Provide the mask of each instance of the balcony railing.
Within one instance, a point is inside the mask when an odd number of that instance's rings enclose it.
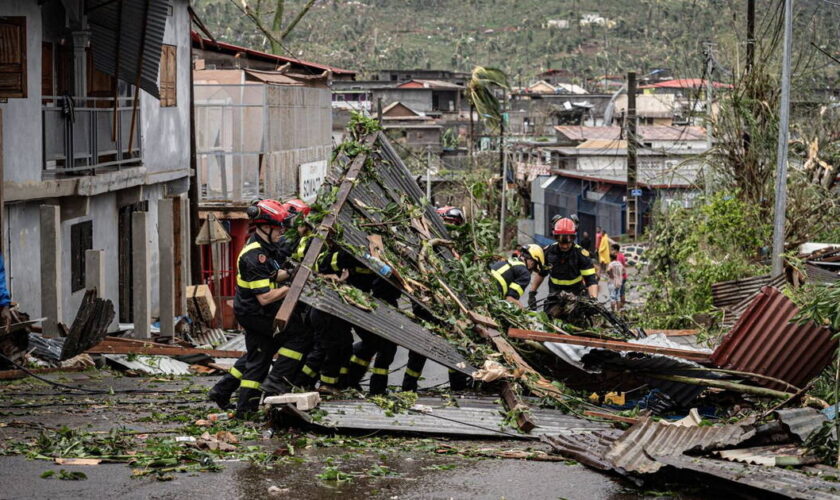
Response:
[[[44,172],[56,175],[89,171],[101,168],[119,168],[139,165],[142,161],[140,138],[140,108],[137,108],[133,133],[134,139],[130,141],[133,106],[133,97],[108,98],[86,97],[50,96],[44,98],[42,109]]]

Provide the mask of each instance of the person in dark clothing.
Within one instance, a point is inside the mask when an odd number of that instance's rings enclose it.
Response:
[[[313,346],[295,379],[296,385],[311,388],[320,380],[319,391],[328,394],[336,394],[339,390],[340,377],[348,371],[345,365],[351,355],[353,340],[350,324],[341,318],[312,307],[309,314],[309,321],[314,333]],[[330,241],[331,247],[320,255],[315,270],[324,277],[346,283],[367,292],[372,288],[375,276],[370,270],[363,266],[349,253],[335,246]]]
[[[490,267],[490,273],[499,286],[500,291],[506,300],[522,308],[520,299],[530,284],[532,272],[538,271],[546,264],[543,250],[539,245],[529,244],[518,248],[513,257],[504,261],[493,262]]]
[[[591,255],[594,251],[592,247],[593,242],[588,232],[584,231],[582,234],[579,245]]]
[[[368,368],[371,372],[369,383],[369,394],[383,394],[387,392],[387,385],[390,366],[396,354],[397,346],[394,342],[378,336],[366,330],[356,327],[355,331],[361,340],[353,344],[352,353],[350,357],[348,371],[342,382],[342,387],[357,387]],[[370,284],[370,294],[394,307],[398,307],[398,300],[401,293],[384,279],[374,274],[375,278]]]
[[[586,250],[574,243],[575,235],[575,225],[571,219],[559,219],[555,224],[553,231],[556,242],[545,248],[546,264],[531,283],[531,294],[535,297],[536,291],[546,276],[550,278],[549,289],[549,297],[561,291],[569,292],[575,295],[586,293],[593,298],[597,298],[598,292],[598,284],[596,272],[591,258]],[[545,304],[546,311],[551,307],[552,301],[548,299]]]
[[[237,415],[241,417],[256,409],[260,395],[260,385],[269,370],[272,357],[277,348],[277,339],[274,335],[274,318],[279,307],[288,290],[288,286],[279,286],[291,278],[291,272],[281,269],[286,256],[281,253],[279,244],[289,220],[289,212],[276,200],[262,200],[248,208],[248,214],[256,228],[254,233],[240,252],[237,261],[237,289],[234,301],[234,312],[239,323],[245,330],[246,354],[238,360],[230,370],[208,393],[208,398],[224,410],[230,406],[230,397],[238,387]]]

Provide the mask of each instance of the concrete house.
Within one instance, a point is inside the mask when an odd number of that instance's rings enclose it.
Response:
[[[57,334],[57,322],[71,323],[91,279],[102,297],[113,300],[119,322],[135,322],[138,336],[148,335],[150,319],[159,315],[170,318],[181,311],[188,259],[187,193],[190,173],[190,22],[187,0],[21,0],[0,3],[0,68],[0,118],[2,122],[3,234],[2,242],[12,300],[33,318],[47,317],[43,330],[49,335]]]
[[[331,94],[326,84],[333,75],[348,71],[336,68],[321,70],[324,66],[299,60],[293,72],[280,58],[273,62],[280,70],[255,69],[253,62],[269,63],[273,56],[269,54],[251,55],[248,63],[226,57],[231,52],[248,54],[255,52],[245,48],[203,40],[201,49],[194,56],[194,66],[207,68],[193,71],[196,139],[196,184],[199,201],[199,217],[203,221],[210,218],[218,219],[231,241],[217,244],[215,250],[208,245],[202,246],[201,262],[202,280],[209,285],[221,312],[222,327],[235,327],[232,303],[236,282],[235,278],[236,260],[249,235],[249,224],[245,210],[255,198],[289,199],[297,196],[309,202],[314,201],[318,189],[325,178],[333,146]]]

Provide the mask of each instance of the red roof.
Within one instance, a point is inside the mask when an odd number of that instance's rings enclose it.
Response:
[[[691,79],[679,79],[669,80],[652,84],[641,86],[638,88],[643,89],[668,88],[673,89],[698,88],[705,88],[707,83],[706,80],[698,78]],[[711,82],[714,88],[732,88],[732,85],[719,82]]]
[[[414,79],[396,86],[396,88],[403,89],[418,89],[425,88],[437,90],[459,90],[463,88],[461,85],[445,81],[437,80],[426,80]]]
[[[289,63],[315,70],[324,71],[328,70],[337,75],[356,75],[356,71],[348,70],[326,65],[302,60],[294,58],[276,55],[223,42],[214,41],[201,37],[196,31],[191,31],[192,42],[194,47],[203,49],[232,54],[244,53],[251,58],[283,64]]]

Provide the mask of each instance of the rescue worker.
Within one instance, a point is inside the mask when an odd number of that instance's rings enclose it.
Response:
[[[531,273],[538,271],[545,266],[545,257],[543,249],[538,244],[530,244],[519,247],[509,259],[496,261],[490,265],[490,274],[498,285],[504,299],[524,309],[521,303],[520,299],[531,280]]]
[[[394,359],[398,347],[395,343],[356,326],[354,330],[361,340],[352,345],[352,353],[349,360],[347,372],[341,381],[341,387],[350,387],[358,389],[361,380],[368,369],[372,372],[369,381],[369,394],[386,394],[390,366]],[[350,283],[364,291],[368,291],[375,297],[389,304],[394,307],[398,306],[397,302],[401,292],[381,277],[375,274],[367,290],[352,282],[352,273]]]
[[[296,385],[308,388],[314,387],[316,382],[320,380],[319,392],[334,395],[339,393],[340,376],[347,373],[347,367],[344,366],[349,359],[352,351],[353,341],[350,324],[337,316],[312,308],[309,313],[309,323],[313,330],[314,337],[313,346],[295,379]],[[329,241],[330,248],[321,254],[316,265],[316,271],[329,278],[355,286],[364,291],[371,289],[376,278],[372,271],[360,265],[354,257]]]
[[[446,206],[435,209],[440,216],[446,224],[454,225],[459,226],[464,224],[466,220],[462,210],[458,208],[450,206]]]
[[[420,378],[426,362],[426,357],[410,350],[408,357],[402,384],[402,390],[405,392],[409,391],[413,392],[417,391]],[[436,211],[446,225],[451,226],[463,226],[466,221],[462,210],[458,208],[450,206],[436,208]],[[449,368],[449,373],[450,389],[454,391],[461,391],[466,389],[468,379],[466,375]],[[425,310],[413,304],[413,313],[420,319],[426,321],[435,321]],[[452,252],[456,259],[461,258],[453,249]],[[450,227],[449,229],[453,230],[456,228]]]
[[[536,309],[536,292],[546,276],[550,277],[549,290],[549,297],[561,291],[569,292],[575,295],[586,293],[593,298],[597,298],[598,292],[597,274],[587,251],[575,243],[576,228],[574,222],[568,218],[562,218],[557,220],[553,228],[553,235],[556,241],[544,249],[545,267],[539,270],[531,284],[528,302],[531,309]],[[546,301],[545,309],[548,310],[551,301]]]
[[[279,243],[290,218],[287,210],[276,200],[260,200],[249,207],[247,213],[256,229],[240,252],[237,261],[237,286],[234,301],[234,312],[238,322],[245,329],[246,354],[239,359],[230,370],[208,393],[208,398],[224,410],[229,408],[231,395],[239,387],[239,397],[237,403],[237,416],[241,417],[256,409],[260,395],[260,384],[269,371],[272,357],[277,348],[277,340],[274,334],[274,317],[289,288],[280,284],[290,280],[291,272],[281,269],[285,256],[280,251]]]

